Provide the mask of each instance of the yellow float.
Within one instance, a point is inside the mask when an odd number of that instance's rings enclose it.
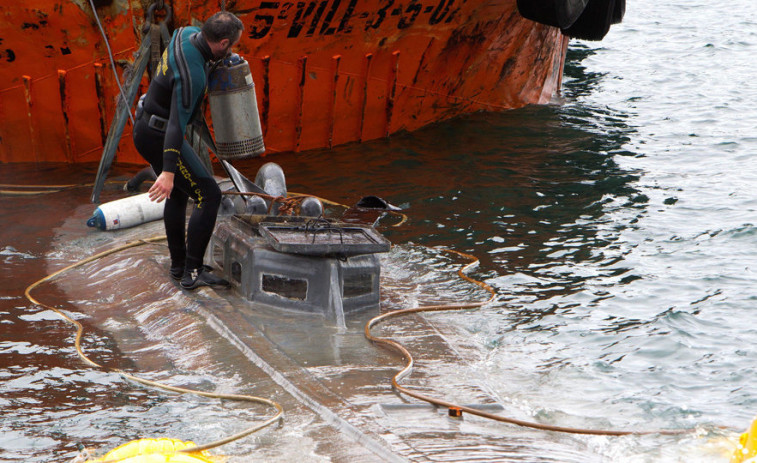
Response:
[[[184,441],[168,438],[159,438],[155,439],[145,438],[126,443],[112,450],[97,460],[90,460],[86,463],[101,463],[105,462],[122,463],[216,463],[220,460],[215,459],[206,451],[186,453],[182,450],[197,446],[191,441]]]
[[[757,417],[752,423],[747,431],[740,436],[738,446],[731,458],[730,463],[753,463],[757,462]]]

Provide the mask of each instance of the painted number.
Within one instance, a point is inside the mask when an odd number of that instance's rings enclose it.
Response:
[[[262,11],[254,16],[254,23],[250,31],[249,37],[253,39],[259,39],[265,37],[268,33],[273,25],[274,19],[273,11],[269,14],[261,14],[264,10],[278,10],[279,6],[279,2],[261,2],[259,10]]]
[[[451,10],[456,2],[464,4],[467,0],[438,0],[436,5],[423,6],[422,0],[409,0],[406,6],[396,0],[381,0],[378,8],[374,11],[355,11],[358,0],[327,0],[306,0],[294,2],[262,1],[255,13],[249,32],[250,39],[261,39],[270,33],[276,20],[288,22],[287,38],[296,38],[301,36],[310,37],[317,35],[326,36],[338,33],[348,33],[352,31],[351,20],[355,17],[366,19],[364,31],[377,30],[391,17],[397,17],[395,27],[400,30],[408,28],[416,22],[421,15],[427,19],[429,25],[436,25],[443,21],[450,22],[459,9]],[[344,10],[339,18],[339,10]]]

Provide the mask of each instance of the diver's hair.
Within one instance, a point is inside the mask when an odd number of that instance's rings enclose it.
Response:
[[[233,42],[237,37],[240,31],[244,30],[244,25],[238,17],[227,11],[219,11],[212,16],[202,25],[202,35],[210,42],[219,42],[224,39],[228,39]]]

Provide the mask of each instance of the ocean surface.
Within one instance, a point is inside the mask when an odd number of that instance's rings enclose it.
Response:
[[[443,252],[446,247],[474,255],[481,261],[469,274],[496,289],[496,301],[477,311],[426,315],[465,360],[469,378],[503,406],[507,415],[552,424],[600,429],[697,429],[684,434],[619,437],[577,436],[522,430],[506,424],[486,425],[487,436],[502,440],[528,438],[521,452],[473,457],[449,448],[434,448],[428,461],[727,462],[733,441],[757,413],[757,162],[757,84],[754,78],[757,30],[752,1],[640,0],[629,2],[625,19],[601,42],[571,41],[561,93],[552,104],[493,114],[476,114],[384,140],[325,151],[266,158],[283,166],[291,191],[306,192],[346,204],[372,193],[404,208],[409,220],[398,228],[386,219],[380,229],[396,246],[383,260],[383,308],[388,309],[442,301],[486,299],[487,295],[454,275],[463,261]],[[83,364],[75,353],[72,327],[52,311],[31,305],[22,294],[28,285],[108,244],[107,234],[83,227],[92,210],[89,186],[45,194],[1,197],[0,208],[0,462],[70,461],[77,453],[77,444],[102,450],[145,435],[168,435],[201,441],[244,426],[250,418],[237,408],[148,389]],[[154,372],[168,365],[187,382],[234,392],[240,384],[255,390],[256,378],[232,347],[211,342],[190,348],[202,326],[178,341],[162,324],[131,334],[110,319],[93,317],[85,308],[140,313],[132,296],[138,276],[93,270],[89,274],[40,288],[35,295],[87,322],[84,345],[100,362]],[[232,461],[266,461],[271,447],[301,445],[299,461],[328,461],[328,453],[316,444],[297,443],[297,436],[308,424],[295,418],[276,429],[234,444],[227,452]],[[0,184],[76,184],[93,182],[97,166],[0,165]],[[252,178],[261,160],[241,162],[240,169]],[[121,166],[112,173],[115,180],[125,180],[135,169]],[[105,190],[104,201],[122,196],[115,183]],[[399,334],[412,338],[412,328],[404,324]],[[454,393],[451,386],[439,385],[441,395]],[[93,286],[106,280],[109,291]]]

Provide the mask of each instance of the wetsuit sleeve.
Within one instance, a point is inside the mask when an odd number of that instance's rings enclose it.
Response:
[[[181,103],[178,102],[175,90],[171,100],[171,108],[164,140],[163,153],[163,171],[175,173],[179,156],[185,133],[186,127],[186,122],[182,123],[181,110]]]

